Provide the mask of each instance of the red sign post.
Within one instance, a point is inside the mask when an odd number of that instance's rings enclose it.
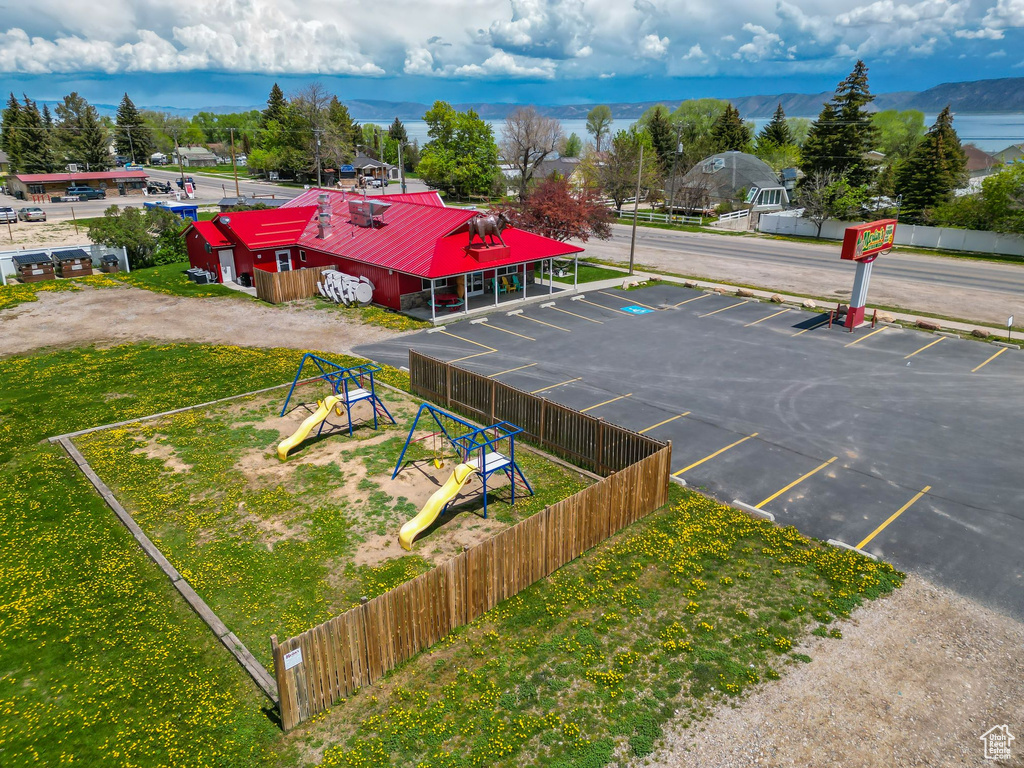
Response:
[[[845,326],[852,329],[864,322],[865,308],[872,264],[879,254],[886,252],[893,247],[897,221],[893,219],[886,219],[849,227],[845,231],[840,259],[856,261],[857,269],[849,309],[846,316]]]

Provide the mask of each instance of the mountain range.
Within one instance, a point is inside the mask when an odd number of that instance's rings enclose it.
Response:
[[[922,91],[903,91],[877,94],[871,108],[879,110],[895,110],[916,109],[929,114],[936,114],[948,104],[958,114],[1024,113],[1024,77],[944,83]],[[745,118],[769,118],[780,103],[788,117],[816,117],[824,103],[832,97],[832,91],[812,94],[788,93],[727,98]],[[343,100],[355,120],[362,122],[390,122],[396,117],[405,120],[420,120],[429,108],[429,104],[375,100]],[[674,109],[683,98],[652,101],[609,104],[615,119],[637,119],[651,106],[662,103]],[[187,109],[163,106],[145,106],[141,108],[189,117],[197,112],[232,113],[264,109],[264,104],[245,106],[211,106]],[[567,120],[584,119],[595,103],[564,105],[537,105],[538,111],[545,115]],[[489,120],[501,120],[520,105],[507,103],[465,103],[453,105],[461,111],[472,107],[482,117]],[[95,104],[101,114],[114,114],[117,105]]]

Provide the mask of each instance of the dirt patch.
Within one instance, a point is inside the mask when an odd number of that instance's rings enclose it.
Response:
[[[147,439],[139,440],[139,446],[131,452],[162,461],[165,467],[176,473],[186,473],[191,471],[191,465],[181,460],[176,453],[171,445],[160,441],[160,435]]]
[[[52,248],[58,246],[81,246],[89,243],[88,229],[83,225],[76,227],[73,221],[50,221],[46,222],[21,222],[12,226],[9,234],[4,227],[0,240],[4,249],[15,249],[32,250],[38,248]],[[11,203],[3,203],[13,205],[16,209],[27,205],[19,200]]]
[[[135,288],[84,288],[79,291],[45,292],[37,294],[38,301],[18,305],[0,313],[0,356],[25,352],[44,347],[71,347],[95,344],[102,346],[137,341],[211,343],[256,347],[280,347],[349,353],[353,347],[394,337],[396,332],[350,321],[333,313],[298,307],[277,307],[230,298],[195,298],[171,296]]]
[[[1024,729],[1024,625],[916,577],[909,577],[902,590],[857,610],[851,620],[841,623],[843,640],[810,637],[798,650],[814,660],[789,669],[779,681],[763,684],[736,708],[723,703],[706,722],[686,728],[666,729],[666,746],[642,764],[677,767],[747,768],[751,766],[833,766],[845,768],[874,768],[878,766],[922,766],[950,768],[972,765],[1024,765],[1024,748],[1013,745],[1013,761],[994,763],[983,759],[981,735],[994,725],[1005,724],[1019,740]]]

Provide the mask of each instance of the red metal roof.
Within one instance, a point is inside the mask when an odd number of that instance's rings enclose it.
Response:
[[[19,174],[15,174],[15,178],[24,183],[46,183],[79,181],[83,183],[90,180],[119,180],[146,179],[149,175],[143,170],[123,170],[121,171],[97,171],[93,172],[87,171],[73,173]]]
[[[213,220],[219,228],[234,235],[250,250],[295,245],[317,211],[316,206],[291,206],[272,209],[220,213]]]
[[[209,245],[215,247],[229,247],[235,243],[229,241],[216,225],[211,221],[198,221],[192,223],[189,228],[196,230]],[[187,237],[187,230],[184,236]]]
[[[310,189],[278,210],[296,210],[295,206],[307,210],[321,192],[328,192],[332,213],[332,226],[324,239],[319,238],[316,215],[307,217],[308,223],[297,243],[303,247],[425,278],[443,277],[581,252],[582,248],[513,228],[504,230],[503,238],[510,249],[509,257],[482,263],[465,253],[464,247],[468,242],[465,223],[477,215],[476,211],[401,200],[399,195],[379,196],[371,199],[392,203],[382,217],[382,225],[372,229],[351,224],[347,202],[363,199],[357,195],[346,195],[332,190]],[[265,214],[269,211],[253,211],[252,214]]]
[[[445,207],[440,195],[437,191],[425,191],[427,192],[404,193],[377,195],[372,197],[387,202],[403,202],[416,203],[436,207]]]

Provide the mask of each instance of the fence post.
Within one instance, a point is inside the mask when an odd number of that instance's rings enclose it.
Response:
[[[451,407],[451,364],[446,362],[445,366],[446,390],[445,388],[446,407]]]
[[[604,420],[600,417],[598,417],[597,427],[597,468],[596,466],[597,473],[603,477],[608,475],[603,471],[605,467],[603,459],[604,427]]]
[[[546,437],[545,433],[546,429],[546,415],[547,397],[541,399],[541,407],[539,431],[539,440],[542,448],[546,443]]]
[[[495,379],[491,379],[490,412],[490,423],[492,424],[496,423],[495,414],[496,388],[497,383]]]

